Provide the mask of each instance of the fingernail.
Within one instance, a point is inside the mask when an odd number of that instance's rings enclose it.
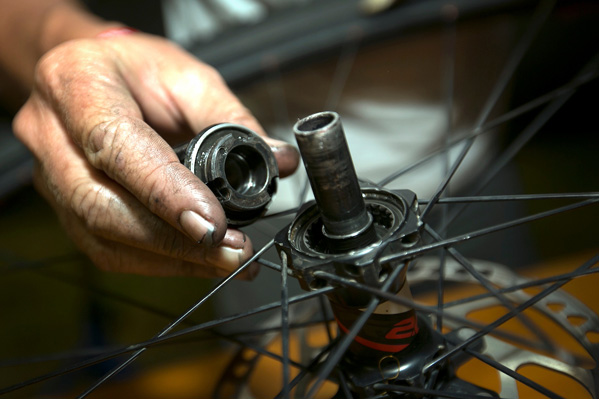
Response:
[[[231,271],[238,267],[244,260],[243,252],[243,248],[237,249],[231,248],[224,246],[222,246],[209,251],[208,250],[205,256],[205,261],[211,265],[218,268],[227,270]]]
[[[246,237],[244,233],[238,230],[228,229],[222,242],[221,245],[235,249],[242,249],[245,247]]]
[[[284,141],[273,139],[268,139],[268,143],[270,147],[273,152],[290,151],[296,151],[295,147],[294,147],[290,144]]]
[[[181,213],[180,219],[180,223],[186,233],[193,239],[200,244],[207,246],[212,246],[214,241],[213,237],[215,230],[215,226],[211,223],[195,212],[190,210],[186,210]]]

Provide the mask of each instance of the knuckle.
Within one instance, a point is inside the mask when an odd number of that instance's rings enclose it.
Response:
[[[100,218],[109,218],[111,213],[106,211],[108,209],[100,198],[101,194],[101,188],[92,186],[85,181],[76,182],[71,194],[69,201],[70,207],[76,216],[82,223],[85,229],[93,235],[99,235],[100,231]]]
[[[224,84],[224,80],[222,76],[218,70],[214,67],[210,65],[203,63],[200,64],[201,68],[201,75],[208,81],[215,83]],[[190,71],[190,73],[197,73],[197,71]]]
[[[257,130],[258,123],[254,117],[249,110],[240,104],[239,106],[229,112],[229,118],[232,122],[240,125],[245,126],[254,130]]]
[[[58,50],[53,50],[43,56],[38,62],[35,68],[34,75],[34,81],[36,88],[40,89],[48,87],[49,88],[60,88],[58,71],[61,64],[60,60],[62,55]]]
[[[29,132],[31,128],[30,122],[33,117],[33,109],[29,100],[19,111],[13,120],[12,125],[12,129],[15,135],[20,139],[25,142]]]
[[[46,93],[61,93],[69,84],[72,76],[75,70],[73,63],[79,62],[83,59],[79,45],[75,42],[67,42],[56,47],[42,56],[36,65],[34,73],[34,83],[37,88]]]
[[[64,195],[63,207],[69,210],[69,214],[76,219],[86,233],[98,238],[111,239],[115,236],[115,229],[124,232],[130,231],[131,217],[125,212],[126,208],[122,200],[117,193],[108,187],[94,182],[86,177],[82,177],[70,183],[70,187]]]
[[[110,156],[110,152],[115,149],[122,140],[123,132],[132,130],[133,122],[127,117],[117,117],[108,121],[101,121],[93,126],[81,136],[81,144],[91,161],[101,162],[107,158],[106,155]]]
[[[121,115],[95,125],[82,137],[82,147],[93,166],[104,171],[112,177],[132,179],[133,184],[138,180],[151,179],[155,173],[160,173],[167,177],[172,166],[180,164],[174,153],[170,149],[166,143],[156,135],[153,135],[151,130],[142,120],[130,115]]]
[[[147,153],[150,149],[145,145],[145,141],[140,139],[141,132],[145,131],[146,128],[142,121],[134,117],[127,115],[118,115],[119,111],[112,111],[119,116],[113,117],[107,121],[101,121],[93,126],[86,132],[81,137],[83,147],[89,160],[96,167],[110,174],[117,169],[124,169],[128,162],[143,162]],[[131,152],[140,155],[131,161],[125,156],[127,148],[135,149]]]

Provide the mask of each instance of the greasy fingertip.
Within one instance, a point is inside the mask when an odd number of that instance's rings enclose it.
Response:
[[[246,258],[244,251],[244,248],[232,248],[224,246],[211,249],[205,253],[205,260],[209,265],[232,272],[234,270],[243,263]]]
[[[214,246],[216,242],[216,226],[197,213],[191,210],[184,210],[181,214],[179,222],[184,231],[195,241],[199,244],[209,247]]]
[[[221,245],[231,248],[236,249],[243,249],[246,247],[248,239],[246,235],[242,231],[233,229],[228,229],[221,243]]]
[[[253,254],[253,248],[250,239],[241,231],[232,229],[228,229],[224,239],[219,247],[207,249],[204,255],[204,260],[206,264],[224,271],[229,274],[247,261]],[[251,279],[257,275],[257,271],[254,265],[249,265],[238,277],[242,279]]]

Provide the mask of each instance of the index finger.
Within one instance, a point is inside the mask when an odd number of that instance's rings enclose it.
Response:
[[[211,67],[196,60],[191,55],[187,55],[187,68],[178,67],[176,73],[164,73],[164,84],[170,92],[173,100],[191,128],[197,132],[209,125],[225,122],[235,123],[246,127],[260,135],[270,147],[277,161],[280,176],[284,177],[293,173],[299,164],[299,154],[295,148],[288,143],[270,138],[261,125],[252,114],[231,91],[219,73]],[[201,99],[197,94],[201,92]]]
[[[101,49],[91,45],[83,49],[70,45],[64,46],[43,59],[38,66],[37,87],[60,115],[67,131],[75,142],[80,146],[92,166],[101,170],[128,190],[153,213],[202,244],[215,245],[223,239],[226,231],[226,218],[218,201],[209,189],[179,161],[171,147],[149,126],[144,122],[142,113],[111,59],[102,53]]]

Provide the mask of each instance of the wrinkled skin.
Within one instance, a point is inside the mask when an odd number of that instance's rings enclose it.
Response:
[[[215,123],[230,122],[244,125],[266,138],[264,131],[249,112],[229,90],[217,72],[166,40],[139,33],[113,37],[70,41],[51,50],[38,62],[32,94],[14,120],[14,131],[37,158],[35,186],[53,206],[76,244],[103,270],[154,275],[187,275],[205,277],[224,276],[253,254],[251,241],[240,231],[227,228],[225,215],[218,201],[204,184],[180,163],[167,141],[173,144],[184,142],[204,128]],[[277,158],[281,176],[292,173],[298,162],[297,152],[291,147],[275,140],[267,139]],[[252,266],[243,275],[252,278],[257,270]]]

